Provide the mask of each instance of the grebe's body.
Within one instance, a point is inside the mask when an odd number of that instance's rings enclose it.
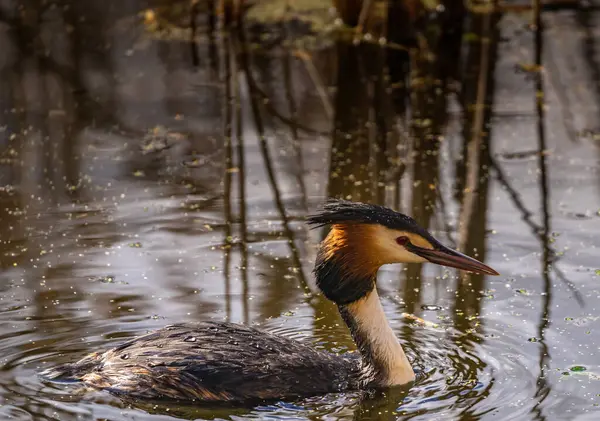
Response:
[[[60,367],[61,375],[82,380],[86,385],[135,398],[157,399],[164,398],[207,401],[236,401],[278,399],[284,397],[307,396],[360,388],[361,379],[360,358],[342,358],[330,353],[318,351],[303,343],[240,324],[217,322],[199,322],[173,325],[134,339],[106,352],[93,354],[70,366]]]
[[[443,246],[410,218],[383,207],[344,201],[332,201],[327,204],[322,212],[309,218],[309,224],[320,226],[331,224],[332,228],[325,240],[321,243],[314,271],[318,287],[328,299],[335,302],[361,354],[341,356],[317,350],[301,342],[242,325],[222,322],[204,322],[172,325],[132,340],[105,352],[92,354],[75,363],[49,369],[42,375],[48,379],[79,380],[88,386],[131,397],[154,399],[166,398],[209,402],[263,400],[298,397],[369,388],[383,388],[412,382],[415,376],[407,357],[387,321],[376,290],[376,275],[380,265],[399,262],[432,262],[476,272],[497,275],[495,271],[482,263]]]

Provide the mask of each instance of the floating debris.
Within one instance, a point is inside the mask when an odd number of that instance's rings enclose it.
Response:
[[[518,73],[526,73],[530,74],[535,73],[539,73],[543,71],[543,67],[539,65],[531,63],[517,63],[515,66],[515,72]]]
[[[115,276],[111,275],[105,275],[107,276],[102,276],[87,278],[92,282],[99,282],[107,284],[127,284],[127,282],[123,281],[116,281],[116,280]]]
[[[439,328],[441,327],[439,324],[428,321],[417,316],[412,314],[406,313],[402,313],[403,317],[416,322],[417,323],[425,327]]]
[[[596,321],[600,318],[600,316],[595,316],[587,315],[589,316],[575,317],[565,317],[564,321],[571,323],[576,326],[584,326]]]
[[[108,276],[101,276],[91,280],[96,281],[98,281],[104,283],[114,283],[115,281],[115,277],[111,275],[106,275]]]
[[[200,167],[206,165],[209,161],[207,157],[198,157],[185,161],[183,161],[183,165],[190,168],[195,168]]]
[[[592,141],[600,141],[600,131],[598,130],[589,129],[585,129],[577,133],[577,135],[582,138],[585,138]]]
[[[156,126],[148,132],[144,138],[141,146],[142,154],[147,155],[145,154],[156,153],[170,148],[178,141],[184,140],[188,137],[183,133],[170,131],[164,127],[160,126]]]
[[[529,150],[525,151],[505,152],[496,154],[495,155],[505,160],[514,160],[534,158],[540,155],[539,150]],[[542,151],[542,155],[548,155],[551,151]]]
[[[579,220],[590,219],[593,217],[590,211],[587,210],[583,212],[569,211],[564,213],[565,216],[570,219],[577,219]]]

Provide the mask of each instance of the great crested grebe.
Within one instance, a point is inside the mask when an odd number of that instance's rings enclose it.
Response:
[[[416,379],[412,367],[387,321],[376,290],[377,271],[383,264],[430,262],[482,274],[499,275],[495,270],[474,259],[444,246],[411,218],[381,206],[345,201],[332,200],[326,203],[322,211],[308,217],[308,224],[316,227],[331,225],[331,230],[319,246],[314,272],[317,286],[325,296],[336,304],[360,353],[360,357],[341,356],[318,350],[300,342],[243,325],[212,321],[171,325],[132,340],[105,352],[91,354],[76,362],[47,370],[41,375],[47,379],[81,381],[87,386],[134,398],[194,400],[205,402],[263,400],[311,396],[333,392],[381,388],[410,383]]]

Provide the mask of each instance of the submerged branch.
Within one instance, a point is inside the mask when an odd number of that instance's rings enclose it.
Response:
[[[316,68],[310,55],[306,51],[300,50],[296,50],[295,55],[303,61],[306,67],[307,71],[309,75],[313,81],[315,88],[319,94],[323,105],[324,110],[327,116],[330,120],[334,117],[334,112],[333,107],[325,86]]]
[[[491,168],[495,171],[497,180],[504,188],[509,195],[514,205],[522,214],[521,219],[530,227],[533,234],[539,241],[544,242],[544,228],[533,221],[531,218],[533,214],[524,205],[517,190],[511,185],[501,166],[491,157],[490,162]],[[560,281],[566,285],[569,290],[573,293],[575,299],[581,307],[584,305],[583,295],[577,289],[573,282],[569,281],[564,274],[556,265],[557,261],[557,253],[549,244],[548,246],[551,256],[549,263],[552,269],[556,274]]]
[[[292,55],[288,49],[288,54],[284,55],[283,60],[283,69],[284,77],[285,93],[288,104],[289,112],[291,119],[294,124],[289,126],[292,137],[292,145],[297,162],[298,167],[296,171],[294,171],[301,193],[303,207],[305,212],[308,212],[308,196],[305,182],[304,181],[304,167],[303,152],[299,140],[299,136],[297,128],[297,108],[293,89],[292,66]]]
[[[362,36],[364,32],[365,25],[369,15],[372,9],[373,4],[373,0],[364,0],[362,3],[362,7],[360,13],[357,25],[355,29],[356,32],[354,40],[354,43],[357,44]]]
[[[241,267],[243,307],[244,319],[247,323],[249,319],[248,299],[249,295],[248,268],[248,244],[246,208],[245,169],[245,155],[243,131],[243,120],[241,106],[241,87],[239,83],[239,70],[237,66],[239,61],[235,59],[235,65],[233,73],[233,90],[235,94],[234,102],[236,129],[238,164],[239,169],[238,174],[239,216],[240,214],[241,242]]]
[[[300,259],[298,250],[296,246],[294,233],[290,227],[288,218],[277,182],[265,133],[265,129],[255,91],[256,83],[253,78],[250,70],[249,61],[249,54],[242,29],[238,33],[237,48],[239,52],[239,61],[249,89],[250,106],[259,139],[259,144],[270,184],[274,195],[275,203],[281,217],[285,236],[288,238],[288,242],[294,264],[298,270],[302,287],[307,293],[312,292],[306,280]]]
[[[258,94],[263,100],[262,102],[266,110],[271,115],[279,120],[294,130],[301,130],[307,133],[312,135],[327,136],[329,132],[321,131],[317,130],[304,125],[296,121],[291,118],[284,116],[278,111],[275,108],[271,103],[270,98],[262,89],[255,84],[254,83],[252,88],[255,94]]]
[[[223,133],[225,141],[224,189],[225,236],[223,248],[224,254],[224,272],[225,284],[226,312],[228,319],[231,315],[231,282],[230,277],[231,255],[231,248],[230,241],[232,234],[232,212],[231,205],[232,193],[231,188],[233,175],[230,170],[233,164],[232,135],[232,114],[231,110],[232,90],[231,57],[229,37],[222,33],[221,36],[221,55],[224,62],[225,74],[225,100],[223,106]]]
[[[542,311],[538,326],[538,337],[540,342],[539,367],[539,374],[537,380],[537,388],[535,396],[538,400],[532,410],[537,420],[545,420],[546,416],[542,412],[542,401],[550,394],[551,386],[546,377],[546,372],[550,358],[549,348],[545,339],[545,332],[550,325],[552,294],[552,284],[549,271],[551,266],[550,256],[551,250],[549,243],[550,222],[548,178],[547,174],[546,157],[543,152],[546,148],[545,125],[545,113],[543,103],[543,95],[544,91],[542,74],[538,73],[536,81],[534,96],[536,101],[538,142],[539,154],[538,158],[542,219],[543,227],[540,238],[542,249],[541,271],[544,285],[544,294],[542,298]],[[541,66],[542,58],[542,25],[540,4],[541,0],[534,0],[534,10],[535,44],[535,62],[537,66]]]
[[[466,172],[466,178],[463,201],[459,218],[459,224],[458,247],[463,252],[467,244],[470,222],[473,218],[476,206],[476,197],[479,181],[480,162],[481,158],[486,107],[475,107],[474,114],[474,120],[471,128],[470,139],[467,147]],[[477,83],[476,104],[484,104],[487,96],[490,59],[490,42],[481,42],[481,48],[479,66],[479,73]],[[483,16],[483,24],[482,33],[488,35],[491,31],[491,15]]]

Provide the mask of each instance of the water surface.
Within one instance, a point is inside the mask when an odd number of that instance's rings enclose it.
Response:
[[[436,17],[421,32],[420,53],[367,42],[357,46],[333,38],[327,8],[286,20],[279,28],[255,11],[245,40],[218,30],[208,37],[209,21],[202,10],[190,10],[188,2],[176,2],[166,9],[158,2],[67,2],[47,3],[6,1],[0,8],[0,213],[0,418],[22,420],[326,419],[473,420],[592,420],[600,416],[600,360],[597,355],[600,212],[598,124],[600,59],[597,52],[599,13],[568,8],[543,12],[544,32],[540,38],[531,28],[529,13],[467,14],[461,28]],[[246,408],[212,408],[120,400],[105,393],[41,381],[37,375],[45,367],[69,361],[174,322],[214,319],[248,323],[337,353],[355,350],[335,307],[315,291],[311,271],[320,232],[309,232],[302,220],[329,196],[384,204],[411,215],[442,241],[484,261],[503,274],[499,277],[470,276],[430,265],[386,266],[379,273],[379,288],[386,314],[414,364],[426,374],[414,387],[377,394],[346,393]]]

